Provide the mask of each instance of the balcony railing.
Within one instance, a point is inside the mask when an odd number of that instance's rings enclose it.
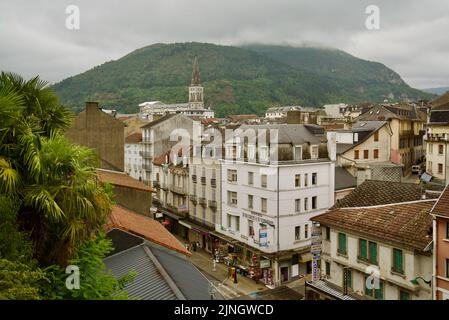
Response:
[[[182,206],[176,206],[169,204],[168,203],[167,208],[168,210],[179,216],[184,217],[186,216],[188,212],[188,208],[186,205]]]
[[[198,175],[194,174],[193,173],[192,178],[193,183],[197,183],[197,176]]]
[[[424,137],[425,142],[426,141],[433,142],[448,142],[449,140],[449,136],[445,134],[444,136],[431,135],[429,134]]]
[[[197,196],[195,195],[189,195],[189,198],[192,203],[197,204]]]
[[[217,207],[217,202],[214,200],[209,200],[208,202],[208,206],[212,209],[216,209]]]
[[[203,206],[207,206],[207,203],[206,198],[202,197],[197,198],[199,199],[199,204]]]
[[[206,177],[201,177],[201,183],[202,185],[206,185]]]
[[[152,159],[153,157],[151,153],[151,152],[140,151],[139,153],[143,158],[148,159]]]
[[[216,180],[217,179],[213,178],[211,180],[211,187],[216,188]]]
[[[161,183],[160,186],[160,188],[164,190],[168,190],[168,187],[166,183]]]
[[[177,186],[173,184],[171,184],[170,187],[170,191],[174,192],[178,194],[185,195],[187,193],[185,189],[185,188]]]

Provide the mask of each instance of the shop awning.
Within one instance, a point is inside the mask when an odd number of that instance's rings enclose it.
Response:
[[[230,237],[220,233],[216,231],[212,231],[209,233],[214,236],[225,241],[233,244],[237,244],[239,241]]]
[[[310,253],[303,253],[305,254],[301,254],[300,257],[299,261],[302,263],[305,263],[309,261],[312,261],[313,257],[314,256]]]
[[[180,220],[179,223],[186,227],[203,235],[207,235],[206,236],[210,235],[211,231],[204,227],[191,222],[190,221]]]
[[[178,216],[177,215],[166,210],[161,210],[163,214],[172,218],[176,220],[180,220],[182,218]]]

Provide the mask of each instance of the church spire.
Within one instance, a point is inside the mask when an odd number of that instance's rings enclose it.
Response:
[[[199,86],[200,84],[200,78],[199,67],[198,63],[197,56],[195,56],[193,66],[192,79],[191,86]]]

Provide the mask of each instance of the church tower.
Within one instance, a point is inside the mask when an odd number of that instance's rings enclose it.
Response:
[[[191,84],[189,88],[189,108],[194,109],[204,109],[203,90],[203,88],[200,83],[200,77],[198,61],[196,55],[195,57],[193,65],[192,79]]]

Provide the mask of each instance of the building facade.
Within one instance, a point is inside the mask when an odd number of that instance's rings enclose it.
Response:
[[[433,217],[433,248],[434,252],[433,269],[433,277],[432,281],[434,290],[433,295],[434,299],[439,300],[449,300],[449,189],[446,187],[435,206],[432,210],[431,213]]]
[[[311,225],[310,218],[323,212],[334,203],[334,163],[329,156],[324,133],[316,126],[293,125],[255,126],[240,126],[243,133],[253,129],[257,134],[266,129],[278,130],[278,137],[276,143],[264,145],[260,138],[257,145],[248,144],[227,140],[225,146],[225,157],[221,169],[222,193],[222,209],[221,220],[217,230],[233,241],[233,245],[242,265],[250,264],[255,255],[260,263],[260,268],[257,272],[262,282],[269,286],[276,286],[310,273],[310,245]],[[277,160],[272,160],[272,155],[276,155]]]
[[[139,131],[139,133],[135,133],[128,136],[125,139],[124,157],[125,163],[125,172],[135,179],[141,181],[143,180],[143,174],[141,149],[142,145],[142,135]]]
[[[417,201],[368,207],[344,208],[335,209],[311,219],[321,227],[322,248],[321,257],[320,280],[308,284],[311,290],[307,292],[309,300],[319,298],[322,293],[330,292],[326,288],[331,289],[338,288],[336,291],[357,299],[398,300],[428,300],[432,298],[432,292],[430,283],[432,272],[432,239],[431,235],[432,219],[429,214],[436,201],[432,200],[421,200]]]
[[[86,102],[86,108],[75,117],[73,125],[64,132],[64,135],[77,144],[83,145],[93,149],[99,158],[101,168],[111,170],[124,171],[124,126],[123,122],[104,112],[99,106],[98,102]]]
[[[447,174],[449,167],[448,159],[449,155],[449,110],[445,109],[431,109],[429,120],[426,126],[426,135],[423,137],[426,144],[426,171],[432,175],[439,182],[444,185],[448,185],[448,174]]]

